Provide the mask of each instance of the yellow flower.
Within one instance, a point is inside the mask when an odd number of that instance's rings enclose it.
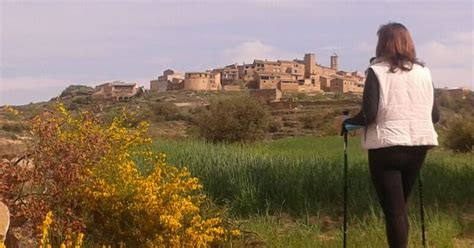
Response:
[[[49,211],[45,217],[45,218],[42,225],[42,237],[40,241],[40,247],[41,247],[49,242],[47,242],[49,228],[53,221],[53,215],[51,211]]]

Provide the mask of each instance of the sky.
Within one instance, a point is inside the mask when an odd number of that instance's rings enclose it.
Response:
[[[305,53],[316,53],[316,62],[329,67],[330,55],[335,52],[339,57],[339,68],[348,71],[363,71],[367,68],[370,57],[374,56],[377,39],[376,33],[380,25],[390,22],[400,22],[408,28],[415,43],[417,55],[430,68],[435,88],[466,86],[473,89],[474,74],[473,61],[474,56],[473,1],[307,1],[289,0],[273,1],[253,0],[227,1],[223,0],[205,1],[109,1],[76,0],[50,1],[14,1],[0,0],[0,105],[8,104],[17,105],[49,100],[71,84],[95,85],[114,80],[136,82],[149,89],[149,81],[157,78],[166,69],[171,68],[182,72],[204,70],[236,63],[250,63],[255,59],[302,59]]]

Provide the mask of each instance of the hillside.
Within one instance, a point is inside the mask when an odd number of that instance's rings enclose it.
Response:
[[[149,93],[141,96],[119,101],[92,100],[93,89],[86,86],[72,85],[65,89],[59,96],[48,101],[13,107],[21,113],[22,118],[17,117],[5,108],[0,109],[0,147],[2,151],[2,155],[16,153],[24,149],[23,141],[29,137],[28,125],[22,122],[21,119],[31,119],[42,111],[50,109],[60,102],[69,110],[76,113],[83,110],[91,111],[99,118],[105,122],[110,122],[114,117],[123,113],[133,116],[136,121],[146,121],[150,123],[149,133],[152,137],[179,138],[197,137],[196,124],[196,116],[203,111],[212,99],[219,97],[230,97],[248,93],[244,92],[203,92],[181,91],[158,93]],[[297,136],[325,136],[337,134],[342,110],[349,110],[353,116],[360,109],[361,97],[356,95],[312,94],[297,93],[295,94],[284,94],[280,102],[267,103],[268,109],[272,117],[272,122],[267,134],[267,139],[274,139]],[[451,119],[473,116],[474,106],[472,95],[464,100],[456,100],[438,91],[436,97],[439,104],[442,118],[436,129],[442,136]]]

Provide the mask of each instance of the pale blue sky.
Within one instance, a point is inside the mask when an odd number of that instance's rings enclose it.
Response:
[[[302,58],[305,52],[315,52],[319,64],[328,65],[330,55],[335,51],[339,56],[340,68],[348,71],[365,69],[369,59],[374,54],[377,28],[390,21],[402,22],[409,29],[415,42],[418,55],[431,70],[436,87],[468,86],[473,89],[473,1],[387,1],[381,2],[355,1],[160,1],[13,1],[0,0],[1,42],[0,59],[0,104],[20,104],[48,100],[70,84],[96,85],[111,80],[137,81],[148,89],[150,80],[156,78],[167,68],[183,71],[203,70],[234,63],[250,62],[254,59],[287,59]]]

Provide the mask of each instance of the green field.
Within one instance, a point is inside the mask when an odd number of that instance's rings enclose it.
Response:
[[[230,215],[244,232],[243,239],[233,242],[233,246],[306,247],[339,247],[341,243],[343,188],[343,146],[341,137],[312,138],[304,137],[264,142],[252,145],[211,144],[193,140],[157,140],[155,144],[157,150],[167,153],[169,163],[189,168],[192,173],[200,179],[208,195],[217,203],[230,209]],[[429,152],[427,160],[422,171],[424,180],[424,198],[427,222],[427,234],[430,247],[472,247],[474,240],[473,210],[474,206],[474,166],[472,154],[455,154],[438,149]],[[360,139],[350,137],[349,146],[349,247],[386,247],[383,218],[369,178],[366,152],[360,148]],[[410,247],[421,247],[419,220],[418,191],[414,189],[410,203]]]

